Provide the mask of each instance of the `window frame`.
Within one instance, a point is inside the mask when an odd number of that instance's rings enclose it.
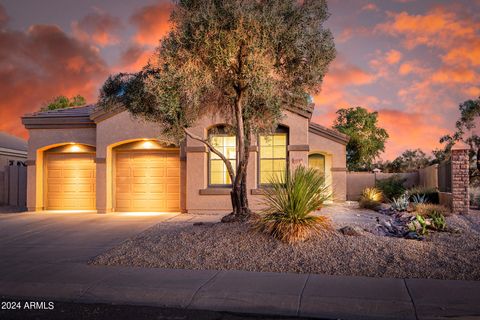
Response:
[[[208,137],[209,141],[212,136],[229,137],[235,137],[235,165],[234,170],[236,170],[237,163],[238,159],[238,155],[237,142],[236,135],[232,135],[225,132],[225,126],[218,125],[220,126],[211,127],[208,131]],[[230,184],[211,184],[211,160],[212,162],[211,156],[213,152],[207,148],[208,152],[207,165],[207,188],[232,188],[233,184],[233,180]],[[220,160],[224,166],[225,165],[224,161],[220,158],[219,161]],[[211,132],[214,130],[218,130],[218,132]],[[219,159],[214,159],[217,160]]]
[[[286,150],[285,163],[286,167],[285,174],[285,178],[287,178],[289,174],[289,150],[288,150],[290,134],[289,133],[289,128],[280,124],[272,135],[257,135],[257,145],[258,149],[257,156],[257,188],[267,188],[273,184],[269,183],[261,183],[261,153],[260,136],[272,136],[279,133],[283,133],[286,134],[286,141],[285,152]],[[274,160],[280,158],[266,158],[263,160]]]

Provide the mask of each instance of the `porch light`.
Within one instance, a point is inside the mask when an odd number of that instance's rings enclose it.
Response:
[[[81,150],[80,146],[76,144],[73,144],[70,149],[72,153],[73,152],[80,152]]]
[[[154,148],[155,145],[154,144],[152,141],[147,141],[149,140],[145,141],[142,143],[142,147],[145,149],[150,149]]]

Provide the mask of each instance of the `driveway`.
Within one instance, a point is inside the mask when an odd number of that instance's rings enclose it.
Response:
[[[179,213],[167,213],[151,215],[141,214],[136,215],[119,213],[109,214],[57,212],[59,213],[32,213],[0,214],[0,280],[12,280],[17,276],[23,279],[28,276],[37,277],[44,276],[46,270],[58,270],[77,267],[84,264],[91,258],[118,244],[132,236],[158,223],[175,217]]]

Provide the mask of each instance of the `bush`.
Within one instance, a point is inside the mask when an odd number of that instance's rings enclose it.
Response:
[[[417,214],[421,216],[426,217],[430,216],[435,213],[435,212],[445,216],[449,215],[450,212],[448,208],[442,205],[426,203],[422,204],[419,204],[415,205],[415,210]]]
[[[379,188],[387,199],[391,200],[395,198],[398,198],[404,194],[406,189],[403,185],[403,183],[407,180],[404,178],[402,178],[398,175],[394,175],[390,177],[385,179],[378,180],[376,183],[377,188]]]
[[[408,194],[410,195],[410,200],[413,201],[413,197],[418,196],[416,197],[421,196],[425,197],[427,203],[439,204],[439,195],[438,190],[434,188],[419,187],[415,187],[408,190]]]
[[[324,202],[330,198],[329,187],[325,182],[324,176],[319,173],[319,171],[313,168],[306,168],[302,166],[298,166],[291,175],[286,176],[285,183],[277,177],[270,179],[271,187],[265,189],[263,204],[267,207],[262,211],[260,215],[254,222],[254,228],[260,231],[271,235],[275,238],[288,243],[306,240],[313,233],[317,233],[323,230],[331,229],[331,225],[330,221],[327,217],[310,215],[312,212],[321,208]]]
[[[383,195],[380,189],[372,187],[374,188],[365,188],[363,191],[359,201],[360,208],[372,209],[373,210],[377,209],[380,205],[383,198]]]

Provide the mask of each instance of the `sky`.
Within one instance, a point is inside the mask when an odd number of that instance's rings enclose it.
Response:
[[[462,101],[480,97],[480,0],[451,1],[433,0],[386,0],[378,1],[356,0],[329,0],[328,4],[331,15],[325,26],[333,32],[338,55],[331,65],[322,85],[321,92],[313,97],[315,108],[312,120],[326,126],[331,126],[335,117],[335,111],[341,108],[361,106],[379,113],[379,125],[385,128],[390,136],[382,159],[393,159],[406,149],[420,148],[427,152],[440,146],[438,141],[441,136],[453,131],[455,122],[459,116],[458,106]],[[138,71],[148,60],[161,37],[168,33],[171,2],[164,0],[82,0],[0,0],[0,130],[25,138],[29,136],[19,120],[23,114],[37,111],[43,103],[58,95],[73,96],[81,93],[91,104],[96,101],[100,87],[110,73]]]

